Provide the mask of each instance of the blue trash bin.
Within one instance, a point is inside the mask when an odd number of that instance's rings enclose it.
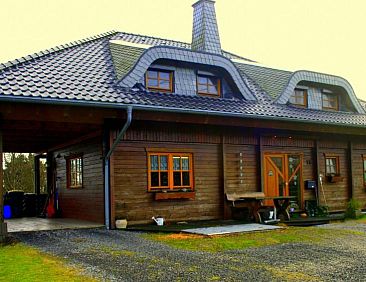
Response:
[[[8,205],[4,205],[4,219],[10,219],[11,217],[11,207]]]

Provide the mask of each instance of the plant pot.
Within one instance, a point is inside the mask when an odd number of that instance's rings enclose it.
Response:
[[[125,219],[120,219],[116,220],[115,224],[117,229],[126,229],[127,227],[127,220]]]

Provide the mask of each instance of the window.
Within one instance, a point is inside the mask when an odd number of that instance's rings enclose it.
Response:
[[[157,90],[165,92],[173,92],[173,72],[171,71],[155,69],[149,69],[146,73],[146,88],[150,90]]]
[[[210,76],[197,75],[197,93],[202,95],[219,96],[221,95],[220,85],[221,83],[220,79],[216,77]]]
[[[184,189],[193,190],[193,183],[192,160],[192,154],[188,153],[148,153],[148,191],[160,190],[164,189],[169,190]]]
[[[325,172],[327,176],[330,176],[339,174],[339,157],[337,156],[326,156],[325,160],[326,164],[326,170]]]
[[[324,93],[322,93],[322,105],[323,109],[331,110],[335,110],[337,111],[339,107],[338,106],[338,96],[334,94]]]
[[[72,188],[70,189],[78,188],[82,188],[83,182],[83,160],[81,156],[76,156],[78,157],[70,157],[66,159],[67,173],[67,188]]]
[[[289,100],[289,101],[291,104],[303,107],[307,107],[307,98],[308,100],[307,90],[303,89],[295,89]]]

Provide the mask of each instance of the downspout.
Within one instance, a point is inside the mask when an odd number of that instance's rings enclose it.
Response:
[[[105,224],[107,229],[111,229],[111,213],[110,202],[111,198],[110,191],[110,158],[112,154],[122,138],[129,127],[131,123],[132,119],[132,106],[127,107],[127,119],[122,129],[118,134],[114,142],[110,148],[104,159],[104,177],[105,175],[104,184],[104,192],[105,198],[104,196],[105,204]]]

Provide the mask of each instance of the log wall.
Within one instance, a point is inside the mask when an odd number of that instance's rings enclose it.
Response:
[[[104,189],[102,147],[101,137],[93,140],[85,141],[84,143],[76,145],[54,152],[54,156],[60,154],[61,158],[56,158],[57,168],[57,177],[60,177],[59,205],[61,209],[62,217],[69,218],[73,218],[92,221],[100,223],[104,223]],[[66,184],[67,179],[66,172],[66,157],[75,154],[83,154],[83,188],[75,189],[67,189]]]

